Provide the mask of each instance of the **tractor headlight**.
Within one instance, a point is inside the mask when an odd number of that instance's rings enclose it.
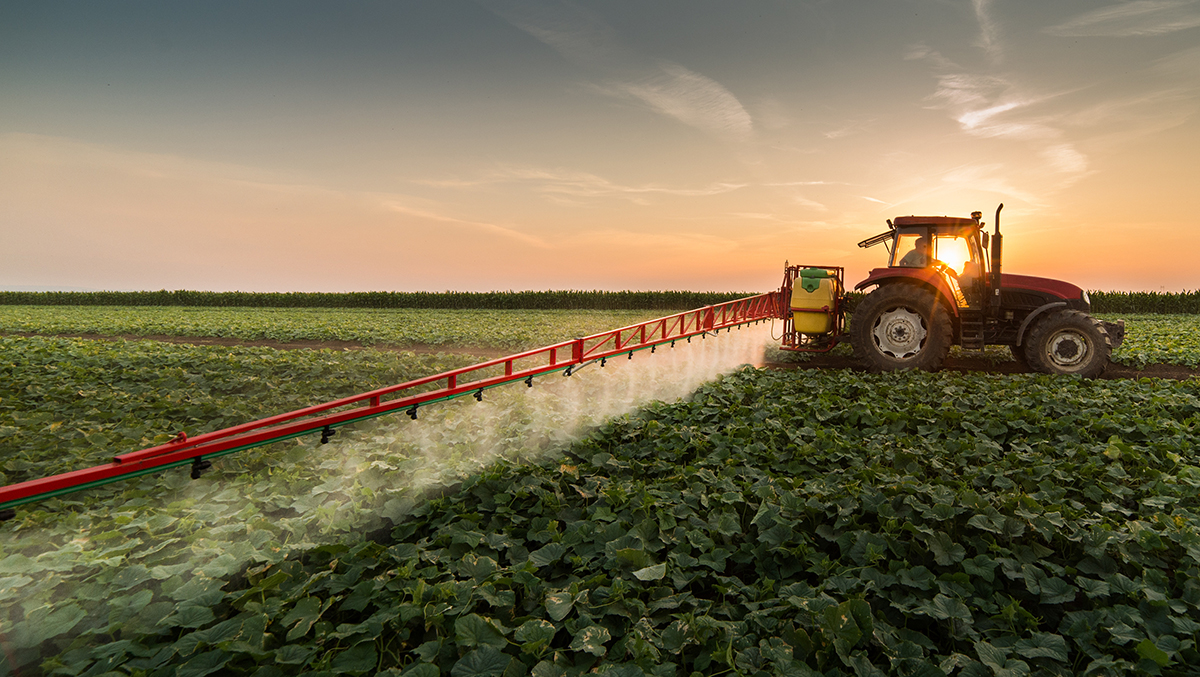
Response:
[[[1085,305],[1090,309],[1090,297],[1087,291],[1083,289],[1082,294],[1082,300]]]

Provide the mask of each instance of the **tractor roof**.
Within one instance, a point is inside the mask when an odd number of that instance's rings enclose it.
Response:
[[[928,226],[957,227],[977,226],[980,224],[974,219],[970,218],[939,216],[903,216],[895,218],[892,222],[896,227],[909,226],[919,226],[924,225]]]

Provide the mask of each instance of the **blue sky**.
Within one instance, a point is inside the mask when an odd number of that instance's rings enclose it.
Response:
[[[846,266],[853,281],[881,262],[882,250],[855,247],[897,215],[990,213],[1003,201],[1007,270],[1070,280],[1093,289],[1200,289],[1194,262],[1200,72],[1200,3],[1188,0],[1022,2],[898,0],[870,2],[451,2],[3,3],[0,13],[0,288],[275,290],[706,289],[765,290],[777,284],[783,261]]]

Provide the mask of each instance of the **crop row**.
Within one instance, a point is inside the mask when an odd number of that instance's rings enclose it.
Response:
[[[206,337],[285,341],[346,341],[365,345],[479,347],[517,351],[586,336],[657,317],[661,313],[645,311],[527,311],[495,310],[458,311],[410,309],[376,310],[281,309],[72,306],[0,306],[0,332],[20,333]]]
[[[645,311],[549,311],[349,310],[73,306],[0,306],[0,333],[91,334],[106,336],[175,336],[290,341],[346,341],[365,345],[475,347],[517,351],[585,336],[656,317],[660,313]],[[1200,314],[1188,315],[1104,315],[1105,319],[1125,319],[1127,332],[1125,344],[1113,354],[1113,361],[1140,369],[1151,364],[1171,364],[1200,369]],[[1009,359],[1006,350],[996,352],[1000,359]]]

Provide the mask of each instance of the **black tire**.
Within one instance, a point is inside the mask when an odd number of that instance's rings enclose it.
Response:
[[[911,284],[891,284],[880,287],[864,298],[851,318],[850,335],[856,357],[868,370],[877,372],[903,369],[938,370],[946,358],[953,340],[951,323],[946,310],[934,292]]]
[[[1111,351],[1109,339],[1102,323],[1083,312],[1071,310],[1064,310],[1052,314],[1037,322],[1031,330],[1023,343],[1026,358],[1031,368],[1041,373],[1067,375],[1078,375],[1085,378],[1094,378],[1102,374],[1108,365]]]

